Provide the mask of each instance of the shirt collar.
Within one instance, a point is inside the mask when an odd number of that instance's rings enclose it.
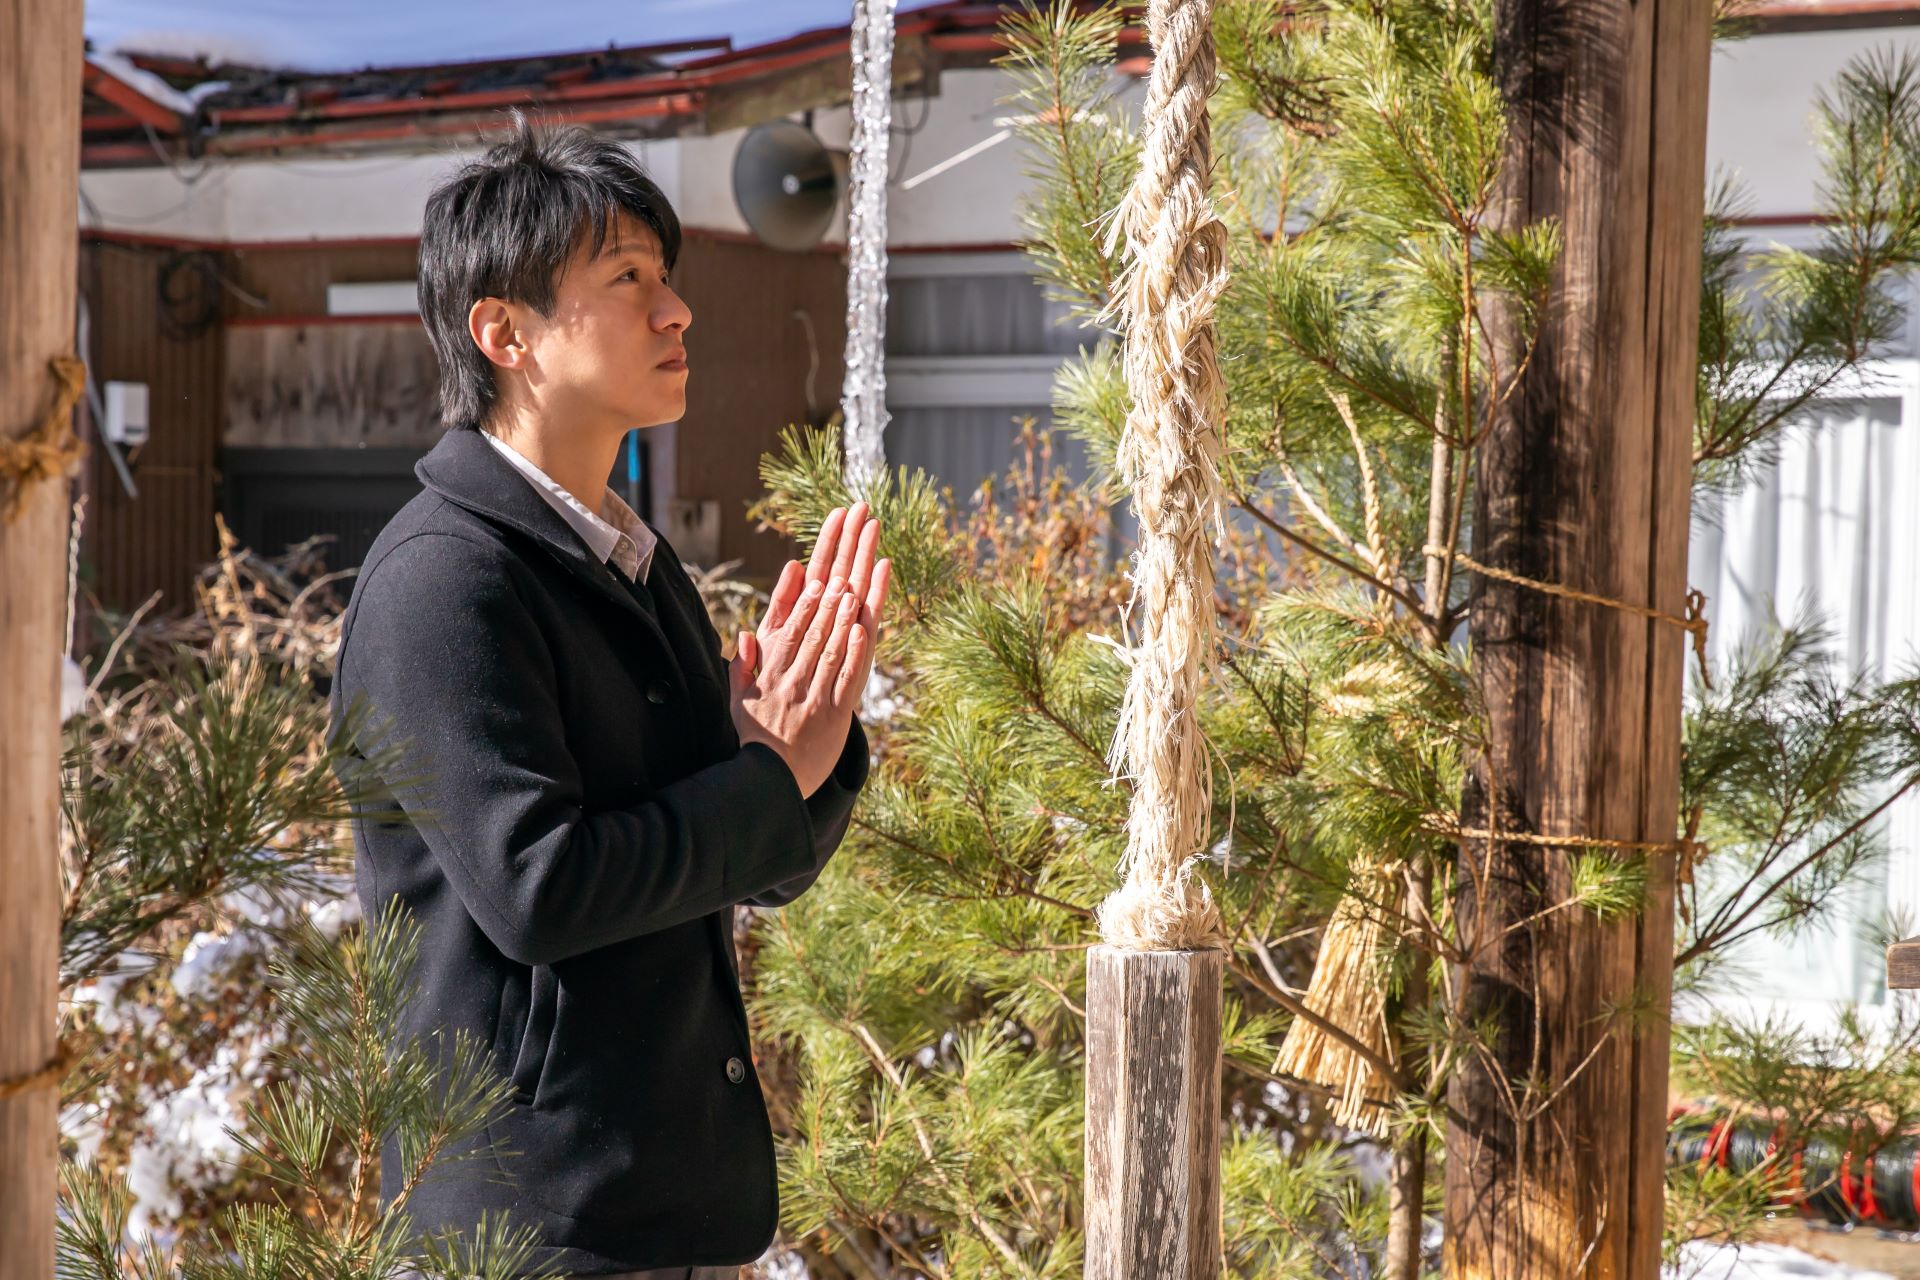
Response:
[[[610,486],[605,490],[599,514],[592,512],[581,501],[505,441],[482,429],[479,434],[518,472],[576,532],[599,561],[612,564],[633,581],[645,582],[657,539],[653,531]]]

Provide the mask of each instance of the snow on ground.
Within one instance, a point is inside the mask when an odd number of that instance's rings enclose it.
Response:
[[[63,723],[84,710],[86,703],[87,675],[83,668],[69,656],[63,659],[61,698],[61,717]]]
[[[131,1243],[149,1237],[165,1244],[182,1209],[185,1190],[205,1190],[227,1175],[243,1151],[231,1132],[244,1124],[242,1097],[259,1089],[266,1080],[266,1059],[281,1038],[277,1026],[243,1024],[181,1088],[161,1093],[142,1090],[138,1135],[131,1145],[126,1176],[133,1203],[127,1232]],[[234,982],[256,980],[260,963],[277,944],[274,932],[303,916],[330,940],[361,915],[350,875],[320,874],[320,892],[311,897],[273,896],[256,886],[228,892],[217,905],[229,922],[223,929],[196,931],[168,976],[179,997],[206,1005],[222,999]],[[118,955],[109,970],[69,994],[73,1003],[89,1005],[96,1023],[110,1034],[132,1020],[151,1030],[160,1017],[156,1009],[123,995],[121,988],[152,969],[154,959],[129,950]],[[75,1105],[61,1113],[61,1132],[76,1143],[84,1160],[100,1145],[103,1118],[94,1109]]]
[[[865,725],[889,725],[902,714],[911,710],[909,702],[897,693],[898,683],[876,666],[870,672],[867,684],[863,690],[859,715]]]
[[[1680,1265],[1664,1270],[1665,1280],[1896,1280],[1888,1273],[1855,1268],[1823,1259],[1784,1245],[1760,1243],[1734,1247],[1697,1241],[1683,1247]]]
[[[159,1099],[145,1114],[147,1133],[131,1145],[126,1176],[134,1201],[128,1220],[128,1234],[135,1239],[152,1233],[156,1225],[174,1220],[182,1211],[182,1188],[209,1186],[223,1176],[243,1151],[232,1132],[241,1126],[242,1114],[232,1096],[236,1084],[245,1078],[249,1066],[231,1046],[223,1045],[216,1052],[215,1062],[197,1071],[186,1086]]]

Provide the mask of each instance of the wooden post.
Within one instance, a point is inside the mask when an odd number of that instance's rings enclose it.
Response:
[[[57,1080],[44,1071],[55,1054],[58,938],[57,844],[60,662],[65,608],[67,485],[45,480],[28,488],[16,520],[0,523],[0,800],[0,1276],[20,1280],[53,1275]],[[11,439],[37,424],[55,393],[48,361],[72,351],[75,318],[79,120],[83,52],[81,6],[73,0],[0,0],[0,281],[0,433]]]
[[[1911,938],[1891,944],[1886,951],[1887,985],[1890,990],[1920,989],[1920,938]]]
[[[1564,245],[1538,350],[1479,448],[1473,555],[1492,567],[1680,615],[1684,612],[1711,7],[1700,0],[1496,0],[1494,64],[1511,112],[1499,225],[1559,219]],[[1458,974],[1467,1016],[1498,1028],[1492,1062],[1468,1058],[1451,1083],[1446,1179],[1446,1275],[1461,1278],[1657,1277],[1661,1236],[1673,923],[1672,855],[1652,853],[1645,914],[1607,925],[1575,911],[1534,914],[1569,895],[1573,849],[1465,838],[1460,848],[1460,936],[1493,942]],[[1479,676],[1489,711],[1490,756],[1469,785],[1464,827],[1654,842],[1676,839],[1685,636],[1676,626],[1482,577],[1470,618]],[[1498,368],[1518,370],[1519,342],[1506,317],[1490,316]],[[1506,1094],[1532,1081],[1541,1110],[1518,1117]]]
[[[1133,951],[1102,945],[1089,949],[1087,977],[1086,1280],[1217,1280],[1222,1254],[1220,1175],[1220,1048],[1224,954],[1219,951]]]

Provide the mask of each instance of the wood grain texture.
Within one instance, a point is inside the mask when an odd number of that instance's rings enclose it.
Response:
[[[47,1064],[55,1051],[59,911],[57,845],[60,658],[63,645],[68,484],[48,480],[29,488],[16,521],[0,525],[0,758],[0,1080],[26,1076]],[[0,0],[0,250],[6,287],[0,290],[0,431],[15,436],[35,423],[52,399],[48,360],[73,351],[75,305],[78,136],[83,43],[80,6],[65,0]],[[30,1280],[53,1275],[57,1088],[50,1084],[0,1098],[0,1278]]]
[[[224,446],[267,447],[430,448],[441,434],[438,401],[438,363],[423,327],[413,322],[373,321],[353,324],[235,326],[227,329]]]
[[[88,497],[82,543],[83,584],[108,610],[129,613],[157,590],[163,595],[156,612],[174,615],[193,607],[193,572],[217,552],[213,519],[223,380],[223,347],[219,323],[188,335],[162,327],[161,275],[175,251],[162,247],[132,247],[94,241],[80,250],[80,282],[90,312],[89,363],[97,386],[114,380],[144,383],[149,389],[150,438],[128,459],[138,496],[127,493],[91,420],[84,427],[90,446],[81,481]],[[79,629],[86,635],[101,628],[88,614],[83,597]]]
[[[1886,951],[1887,984],[1890,989],[1899,990],[1920,989],[1920,938],[1913,938],[1891,944]]]
[[[674,273],[675,287],[690,308],[694,321],[685,334],[691,370],[685,415],[672,430],[673,494],[687,503],[719,503],[719,560],[742,560],[739,574],[771,580],[796,549],[792,540],[756,528],[744,515],[749,503],[764,495],[758,464],[789,424],[824,423],[837,407],[845,343],[845,263],[841,255],[819,253],[789,254],[757,245],[697,239],[688,242]],[[813,401],[808,399],[810,369]]]
[[[1213,1280],[1221,1274],[1221,1196],[1219,1184],[1222,954],[1216,951],[1130,951],[1098,945],[1087,953],[1086,1280]]]
[[[1473,556],[1497,568],[1680,614],[1685,589],[1711,6],[1684,0],[1498,0],[1494,62],[1511,114],[1497,226],[1559,220],[1564,246],[1539,347],[1479,449]],[[1577,911],[1538,912],[1570,895],[1573,850],[1465,842],[1458,905],[1462,936],[1485,944],[1457,978],[1466,1016],[1498,1027],[1492,1062],[1471,1059],[1451,1082],[1446,1179],[1446,1273],[1452,1277],[1656,1277],[1659,1263],[1673,924],[1671,855],[1652,856],[1644,915],[1604,925]],[[1478,675],[1488,708],[1490,752],[1467,788],[1465,826],[1658,842],[1676,838],[1684,636],[1674,628],[1602,607],[1482,579],[1471,611]],[[1517,326],[1497,311],[1490,319],[1499,367],[1520,368]],[[1520,1117],[1509,1097],[1531,1079],[1552,1102]]]

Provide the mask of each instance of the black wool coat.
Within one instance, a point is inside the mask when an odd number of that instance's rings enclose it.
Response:
[[[684,567],[663,537],[654,552],[642,599],[475,430],[451,429],[415,466],[424,487],[377,536],[351,594],[330,699],[336,737],[349,707],[369,716],[340,771],[371,782],[370,754],[387,743],[408,743],[407,759],[368,803],[405,810],[407,822],[355,821],[357,895],[370,920],[399,898],[421,930],[404,1037],[465,1031],[514,1085],[513,1105],[474,1145],[495,1144],[493,1154],[430,1171],[405,1205],[417,1230],[471,1230],[483,1213],[537,1226],[546,1243],[537,1257],[571,1273],[752,1262],[771,1242],[778,1218],[774,1142],[750,1047],[733,946],[733,905],[782,906],[810,886],[842,839],[869,766],[867,740],[856,717],[832,778],[807,797],[777,753],[757,742],[742,748],[732,723],[720,640]],[[382,1162],[382,1203],[398,1192],[399,1152],[391,1141]]]

